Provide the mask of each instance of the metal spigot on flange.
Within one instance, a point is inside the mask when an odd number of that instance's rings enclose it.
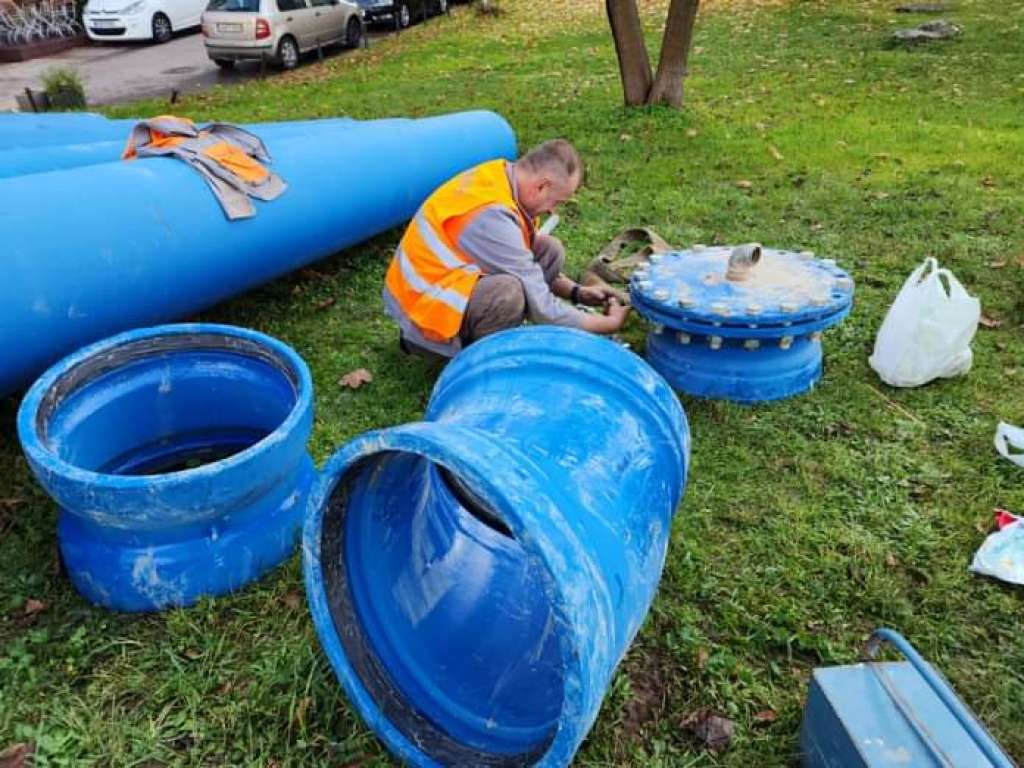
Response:
[[[757,242],[744,245],[737,246],[731,251],[728,262],[728,266],[725,277],[730,281],[742,281],[748,279],[751,271],[760,261],[762,253],[762,246]]]

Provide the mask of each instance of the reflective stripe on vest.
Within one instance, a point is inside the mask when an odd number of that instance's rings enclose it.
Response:
[[[482,164],[455,177],[435,191],[423,204],[406,230],[387,272],[386,285],[401,310],[426,338],[445,343],[458,334],[470,295],[481,274],[480,267],[458,247],[459,235],[479,212],[490,206],[500,205],[512,211],[519,222],[525,248],[531,247],[531,228],[516,204],[503,159]]]

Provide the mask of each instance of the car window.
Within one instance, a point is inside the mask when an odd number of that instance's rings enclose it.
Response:
[[[260,0],[210,0],[206,9],[209,11],[232,12],[259,12]]]
[[[326,6],[334,5],[335,4],[334,0],[311,0],[311,5],[315,7]]]
[[[277,4],[278,10],[282,12],[299,10],[306,7],[304,0],[277,0]]]

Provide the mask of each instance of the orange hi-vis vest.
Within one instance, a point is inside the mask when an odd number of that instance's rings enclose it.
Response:
[[[501,205],[513,212],[519,222],[525,247],[529,249],[532,243],[532,228],[517,204],[506,171],[506,161],[498,159],[481,164],[458,175],[437,189],[420,207],[401,240],[386,275],[386,286],[400,309],[427,339],[445,343],[458,335],[469,298],[481,273],[480,267],[457,246],[461,233],[477,214],[489,206]]]

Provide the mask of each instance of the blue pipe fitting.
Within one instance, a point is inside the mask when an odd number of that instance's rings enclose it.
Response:
[[[818,259],[810,252],[775,250],[751,244],[732,248],[695,246],[688,250],[654,255],[634,272],[629,287],[633,307],[652,325],[647,338],[647,359],[677,390],[700,397],[750,403],[786,398],[810,390],[822,376],[822,332],[842,321],[852,309],[854,286],[851,276],[828,259]]]
[[[67,572],[76,589],[89,601],[120,611],[143,611],[188,605],[201,597],[237,590],[289,556],[298,540],[304,506],[316,472],[305,446],[312,427],[313,395],[310,371],[294,350],[271,337],[246,329],[214,324],[178,324],[131,331],[88,346],[52,366],[31,386],[18,411],[18,434],[33,474],[59,506],[58,541]]]
[[[567,766],[594,722],[615,668],[639,629],[654,596],[663,567],[674,514],[685,487],[690,441],[686,417],[672,390],[643,360],[608,340],[574,330],[547,326],[504,331],[473,344],[448,365],[436,384],[423,422],[367,433],[346,444],[328,461],[310,498],[303,540],[306,591],[321,644],[356,710],[399,759],[413,766]]]

